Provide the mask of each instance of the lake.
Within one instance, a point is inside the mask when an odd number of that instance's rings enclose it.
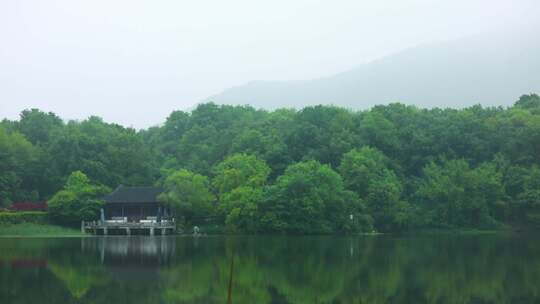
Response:
[[[205,237],[130,237],[48,238],[0,238],[0,303],[43,303],[257,303],[524,303],[540,303],[540,242],[529,236],[474,235],[386,236],[324,237],[287,236]]]

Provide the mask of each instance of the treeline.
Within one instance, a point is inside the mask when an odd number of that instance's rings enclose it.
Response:
[[[188,224],[209,216],[222,218],[228,230],[254,232],[323,233],[358,231],[400,231],[419,228],[447,228],[462,227],[492,229],[505,224],[518,227],[540,226],[540,96],[533,94],[521,96],[514,106],[508,108],[475,106],[464,109],[422,109],[397,103],[357,112],[331,106],[307,107],[301,110],[282,109],[269,112],[246,106],[221,106],[210,103],[202,104],[190,113],[174,111],[163,125],[138,131],[92,117],[86,120],[65,122],[54,114],[33,109],[23,111],[18,121],[3,120],[0,124],[0,200],[4,207],[15,201],[50,199],[63,209],[78,204],[84,207],[70,189],[76,189],[85,200],[96,203],[88,194],[119,185],[160,185],[166,189],[160,199],[176,208]]]

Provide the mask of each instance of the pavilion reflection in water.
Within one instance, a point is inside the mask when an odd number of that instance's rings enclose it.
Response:
[[[102,264],[118,267],[127,266],[156,266],[169,264],[175,254],[176,246],[176,238],[172,236],[170,237],[120,237],[107,237],[85,238],[81,239],[81,251],[86,254],[94,254],[99,255]]]

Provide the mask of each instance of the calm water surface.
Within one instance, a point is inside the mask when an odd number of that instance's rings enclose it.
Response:
[[[0,304],[21,303],[131,303],[410,303],[540,303],[540,242],[530,237],[484,235],[480,236],[364,237],[203,237],[197,239],[186,237],[110,237],[55,239],[0,239]]]

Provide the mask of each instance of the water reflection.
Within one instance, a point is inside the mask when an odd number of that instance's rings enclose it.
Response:
[[[197,239],[172,237],[114,237],[71,239],[0,239],[0,303],[274,303],[540,303],[540,244],[532,238],[489,236],[438,236],[434,237],[256,237],[210,237]]]
[[[175,254],[176,242],[176,237],[171,236],[167,237],[144,237],[113,237],[85,238],[81,239],[81,252],[84,254],[99,254],[101,263],[114,266],[123,265],[164,265],[168,263]]]

